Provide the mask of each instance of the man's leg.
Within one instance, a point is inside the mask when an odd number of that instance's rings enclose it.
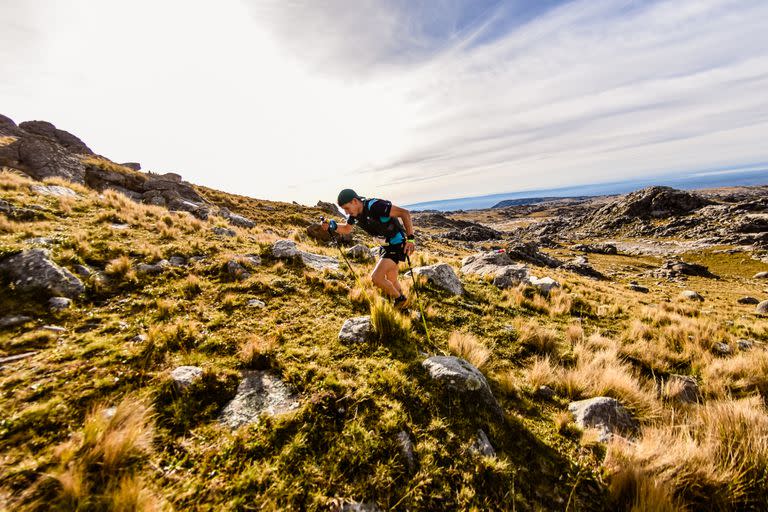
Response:
[[[371,275],[372,280],[374,284],[381,289],[388,295],[393,298],[397,298],[401,295],[400,291],[395,286],[388,278],[387,276],[394,268],[395,276],[397,273],[397,263],[389,258],[381,258],[378,262]]]
[[[392,269],[386,272],[386,278],[393,286],[399,294],[402,294],[402,289],[399,282],[398,277],[398,265],[396,262]]]

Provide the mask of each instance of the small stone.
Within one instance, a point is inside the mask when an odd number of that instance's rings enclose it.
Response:
[[[70,308],[72,304],[72,300],[66,297],[53,297],[48,300],[49,308],[53,311],[57,311],[66,309]]]
[[[293,258],[299,256],[300,252],[297,247],[295,243],[291,240],[284,239],[274,242],[272,249],[272,253],[275,258]]]
[[[490,409],[492,414],[502,418],[503,413],[484,376],[477,368],[465,360],[454,356],[432,356],[422,361],[422,366],[427,369],[431,378],[452,394],[461,394],[468,404],[477,405],[481,404]]]
[[[111,228],[117,230],[126,230],[130,228],[129,224],[121,223],[113,223],[108,226]]]
[[[351,318],[345,321],[338,335],[340,341],[352,343],[361,343],[366,341],[372,331],[372,325],[370,316],[362,316],[360,317]]]
[[[635,291],[641,293],[648,293],[649,289],[646,287],[633,282],[629,284],[628,288],[633,291]]]
[[[361,244],[358,244],[347,250],[347,256],[353,259],[367,261],[375,258],[374,257],[369,248]]]
[[[105,419],[110,420],[114,417],[117,411],[117,407],[112,406],[114,407],[110,407],[103,410],[103,415]]]
[[[25,353],[9,356],[0,358],[0,364],[3,364],[13,362],[24,359],[34,356],[38,352],[29,352]]]
[[[546,399],[552,399],[555,395],[555,391],[548,386],[542,384],[536,391],[536,395],[541,398]]]
[[[233,230],[228,228],[220,227],[216,227],[212,228],[213,233],[219,236],[232,237],[234,237],[238,234]]]
[[[605,443],[616,433],[623,433],[634,432],[637,428],[637,424],[626,409],[615,398],[605,397],[597,397],[589,399],[571,402],[567,408],[574,416],[576,424],[582,428],[596,428],[600,433],[598,440]]]
[[[398,432],[397,440],[400,447],[401,455],[405,461],[407,470],[411,474],[415,473],[417,468],[417,464],[414,445],[409,434],[405,431]]]
[[[15,327],[26,323],[32,320],[32,318],[27,316],[21,315],[8,315],[0,318],[0,328],[6,328]]]
[[[496,453],[488,438],[486,434],[482,429],[477,429],[477,437],[470,449],[473,453],[480,454],[487,457],[496,457]]]
[[[749,296],[745,296],[738,299],[737,301],[739,304],[750,305],[754,305],[759,304],[759,300],[753,297]]]
[[[260,308],[264,308],[266,307],[266,303],[258,299],[251,299],[247,301],[247,306],[251,307]]]
[[[731,348],[727,343],[723,342],[717,342],[712,345],[712,351],[717,354],[725,356],[731,354]]]
[[[141,333],[136,335],[129,339],[130,342],[135,343],[142,343],[146,342],[148,338],[146,334]]]
[[[170,265],[169,261],[164,259],[154,264],[149,264],[141,263],[136,266],[136,270],[141,274],[157,274],[161,273],[167,269]]]
[[[204,371],[200,367],[194,366],[181,366],[176,368],[171,372],[171,376],[178,389],[185,389],[190,386],[193,382],[201,377]]]
[[[178,267],[182,267],[186,265],[186,259],[183,257],[178,255],[174,255],[169,258],[169,263],[171,266]]]
[[[92,272],[87,266],[78,264],[73,266],[75,273],[81,276],[86,278],[91,276]]]
[[[46,330],[52,332],[59,333],[63,333],[67,331],[67,329],[63,327],[54,325],[46,325],[40,328],[43,330]]]
[[[764,279],[768,278],[768,271],[757,272],[753,277],[755,279]]]
[[[691,290],[686,290],[680,293],[680,297],[689,300],[703,301],[704,299],[698,292]]]
[[[768,315],[768,300],[765,300],[757,304],[755,311],[756,314],[761,315]]]
[[[751,340],[743,339],[738,339],[736,343],[740,351],[745,351],[749,350],[753,348],[754,344]]]

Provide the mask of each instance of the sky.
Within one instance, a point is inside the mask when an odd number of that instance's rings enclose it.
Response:
[[[195,0],[0,0],[0,112],[16,121],[44,119],[82,138],[94,151],[118,162],[139,161],[144,170],[180,173],[187,181],[258,198],[311,203],[334,200],[340,188],[353,188],[363,195],[389,198],[397,204],[576,185],[664,174],[750,166],[768,160],[768,5],[765,0],[576,0],[565,2],[542,0],[220,0],[214,3]]]

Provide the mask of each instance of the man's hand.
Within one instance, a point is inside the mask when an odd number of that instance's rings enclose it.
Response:
[[[414,243],[410,241],[406,241],[404,248],[404,251],[406,255],[410,255],[414,252],[415,248],[415,243]]]

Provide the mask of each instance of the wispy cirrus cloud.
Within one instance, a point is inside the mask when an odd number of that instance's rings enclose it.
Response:
[[[389,1],[229,0],[212,7],[196,2],[168,1],[159,9],[147,0],[121,6],[73,0],[68,9],[46,11],[25,7],[23,27],[7,44],[28,40],[46,57],[16,62],[25,74],[15,82],[11,74],[0,78],[0,97],[16,117],[48,108],[61,117],[58,124],[81,135],[104,154],[143,159],[148,167],[180,171],[191,180],[250,195],[308,202],[334,197],[339,187],[353,186],[368,194],[386,195],[403,203],[442,198],[561,186],[671,172],[742,166],[768,160],[768,30],[768,3],[736,0],[505,2],[490,0]],[[130,39],[115,38],[115,27],[122,24],[136,31]],[[62,60],[76,48],[80,67]],[[49,81],[37,88],[28,84],[44,75]],[[130,63],[131,82],[118,75]],[[84,75],[82,61],[100,80]]]

